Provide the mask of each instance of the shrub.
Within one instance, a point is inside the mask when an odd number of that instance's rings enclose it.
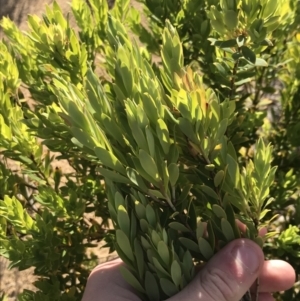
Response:
[[[299,116],[299,3],[276,0],[252,1],[172,1],[146,0],[142,2],[149,24],[142,24],[140,13],[125,0],[118,0],[110,12],[105,0],[72,0],[72,11],[79,29],[78,35],[55,2],[41,20],[36,16],[28,16],[29,31],[22,33],[7,17],[0,22],[7,38],[0,43],[0,147],[1,151],[0,252],[11,261],[11,267],[22,269],[34,266],[39,279],[36,283],[37,292],[23,291],[18,300],[80,300],[87,276],[97,259],[86,250],[104,240],[111,251],[115,249],[127,266],[120,271],[145,300],[162,300],[182,289],[193,278],[195,265],[206,261],[230,240],[243,236],[256,241],[264,250],[266,258],[281,258],[289,261],[299,274],[299,171],[299,143],[300,139]],[[54,167],[54,153],[57,160],[67,160],[73,171],[69,173]],[[296,286],[292,290],[276,296],[278,300],[298,299],[299,293]],[[236,217],[247,225],[247,233],[240,233],[235,221]],[[266,226],[270,229],[264,241],[258,234],[259,229]],[[20,165],[16,173],[10,167],[12,162]],[[32,102],[21,92],[25,90],[30,92]],[[108,228],[111,220],[115,230]],[[156,63],[151,58],[160,55]]]

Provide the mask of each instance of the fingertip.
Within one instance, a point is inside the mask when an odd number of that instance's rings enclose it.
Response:
[[[260,275],[260,279],[261,285],[260,291],[265,292],[274,292],[287,290],[291,288],[294,284],[296,280],[296,273],[293,267],[288,263],[284,261],[280,260],[270,260],[265,262],[262,269]]]
[[[230,253],[233,257],[236,263],[235,267],[240,268],[246,272],[252,274],[258,274],[264,262],[264,257],[263,253],[261,249],[257,244],[252,241],[248,239],[239,239],[232,242],[233,243],[228,245],[231,249]]]

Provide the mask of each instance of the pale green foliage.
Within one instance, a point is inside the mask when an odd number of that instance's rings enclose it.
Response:
[[[240,174],[240,170],[234,148],[224,134],[234,118],[235,102],[228,100],[220,103],[212,89],[205,89],[200,76],[189,68],[184,68],[181,46],[175,29],[169,23],[163,34],[162,60],[163,65],[158,76],[154,73],[148,60],[135,44],[129,43],[128,37],[124,32],[119,39],[108,39],[111,47],[114,51],[115,83],[109,86],[114,99],[104,92],[104,88],[89,69],[81,91],[58,75],[53,81],[55,94],[58,102],[68,120],[74,137],[73,142],[80,148],[85,148],[90,156],[96,156],[101,166],[97,168],[105,178],[108,189],[109,210],[116,230],[116,249],[119,255],[127,264],[130,270],[122,270],[125,277],[139,292],[146,295],[151,300],[158,300],[173,295],[184,287],[193,277],[194,261],[208,260],[222,245],[241,235],[235,223],[235,215],[231,204],[237,208],[244,219],[250,221],[259,220],[269,188],[272,183],[275,169],[271,169],[271,148],[259,140],[254,161],[247,164],[244,174]],[[203,235],[196,236],[198,219],[208,222],[208,239]],[[108,32],[122,26],[119,21],[111,16],[108,27]],[[258,238],[253,225],[251,230],[244,235],[253,239]],[[216,188],[214,185],[215,177],[221,170],[223,177]],[[221,211],[223,206],[224,210],[224,217],[217,213]],[[98,97],[94,96],[94,91],[98,91]],[[265,182],[261,181],[261,177],[266,178]]]
[[[298,248],[300,241],[299,228],[295,226],[290,225],[288,229],[282,233],[280,235],[277,240],[277,242],[281,248],[283,250],[280,252],[286,251],[294,256],[299,257],[300,254]]]

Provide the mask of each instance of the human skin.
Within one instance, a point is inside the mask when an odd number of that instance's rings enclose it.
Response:
[[[247,239],[238,239],[231,242],[216,254],[196,275],[192,281],[180,292],[174,296],[168,299],[168,301],[180,301],[184,300],[195,301],[239,301],[248,290],[253,284],[259,276],[259,301],[270,301],[275,300],[272,296],[273,292],[286,290],[292,287],[295,281],[295,271],[288,263],[280,260],[275,260],[265,261],[262,250],[253,242]],[[141,301],[134,291],[122,277],[119,271],[119,267],[124,264],[118,259],[97,266],[90,274],[82,301]]]

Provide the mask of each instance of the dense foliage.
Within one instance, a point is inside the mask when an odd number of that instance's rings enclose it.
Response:
[[[193,0],[179,1],[141,0],[145,21],[141,22],[141,13],[130,5],[130,0],[118,0],[110,11],[105,0],[72,0],[72,12],[79,30],[75,30],[54,1],[53,8],[47,7],[42,19],[35,16],[28,16],[29,31],[21,32],[13,22],[4,17],[0,23],[6,36],[0,43],[0,254],[9,259],[12,266],[22,270],[33,266],[39,279],[35,284],[37,292],[24,291],[17,300],[80,300],[89,272],[97,264],[97,258],[90,250],[104,242],[111,250],[116,250],[129,269],[121,269],[124,275],[146,301],[163,300],[181,290],[193,277],[195,265],[206,261],[225,244],[233,239],[243,236],[255,240],[264,250],[266,258],[279,258],[289,261],[300,275],[299,231],[300,215],[300,1],[270,0]],[[277,300],[296,300],[300,297],[298,282],[293,289],[277,296]],[[247,233],[241,233],[235,222],[236,217],[247,225]],[[258,235],[259,229],[266,226],[270,230],[264,240]],[[59,168],[61,162],[68,162],[68,170]]]

